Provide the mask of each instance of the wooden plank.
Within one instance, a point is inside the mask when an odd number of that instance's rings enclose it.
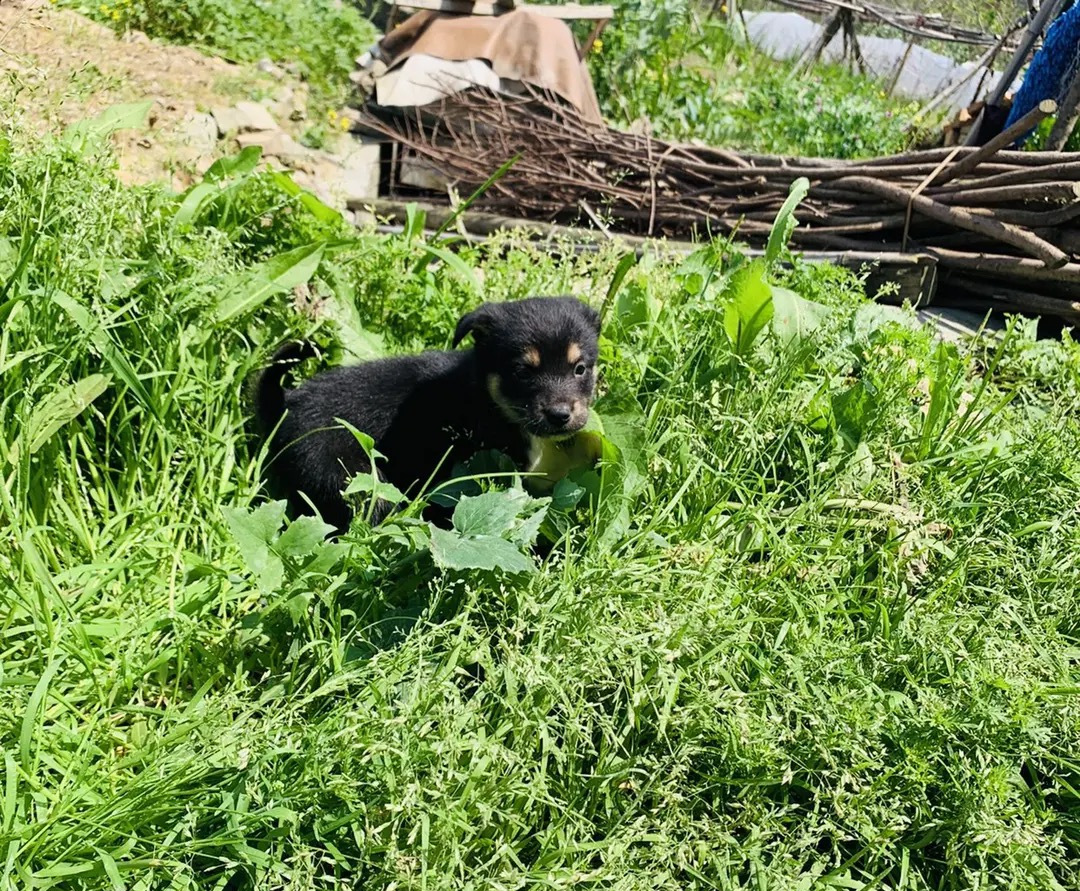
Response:
[[[457,14],[488,16],[501,15],[515,8],[524,8],[543,16],[566,20],[583,20],[602,21],[614,18],[614,8],[610,5],[584,5],[575,3],[556,5],[538,5],[516,4],[511,0],[507,2],[494,2],[488,0],[430,0],[404,0],[394,5],[401,8],[415,10],[427,10]]]

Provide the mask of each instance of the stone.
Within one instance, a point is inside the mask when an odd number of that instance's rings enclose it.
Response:
[[[377,198],[379,194],[381,153],[379,143],[365,143],[357,141],[350,151],[341,157],[341,188],[342,196],[347,206],[363,201]]]
[[[265,107],[255,102],[243,101],[232,107],[221,107],[213,109],[212,113],[219,133],[223,136],[230,132],[241,133],[268,131],[276,131],[280,128]]]
[[[288,134],[279,130],[238,134],[235,140],[242,149],[256,144],[262,148],[264,156],[274,156],[285,162],[292,164],[305,161],[310,157],[310,151],[300,144]]]
[[[399,182],[403,185],[431,191],[445,192],[451,181],[439,173],[436,169],[420,160],[414,155],[407,155],[403,154],[400,161],[399,176]]]
[[[217,125],[214,118],[209,113],[189,112],[183,119],[177,127],[176,134],[179,142],[194,149],[200,154],[211,152],[217,143],[218,133]]]
[[[285,77],[285,71],[268,58],[262,58],[256,64],[257,70],[280,80]]]

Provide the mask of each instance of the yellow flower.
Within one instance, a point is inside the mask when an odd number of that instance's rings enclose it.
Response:
[[[721,14],[726,15],[728,12],[728,8],[726,4],[722,4],[720,8],[720,10]]]
[[[99,11],[103,14],[108,14],[110,10],[108,6],[102,3],[99,7]]]
[[[603,48],[603,41],[600,39],[596,39],[591,50],[596,53],[600,53]]]
[[[328,120],[332,123],[336,121],[338,117],[337,113],[334,109],[330,109],[327,113]]]
[[[348,119],[344,117],[339,120],[340,128],[344,131],[348,131],[350,128],[350,123]]]

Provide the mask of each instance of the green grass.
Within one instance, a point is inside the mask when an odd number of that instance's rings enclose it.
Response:
[[[1072,887],[1080,859],[1080,683],[1079,425],[1080,347],[1037,341],[1021,326],[970,351],[945,346],[869,304],[850,274],[801,266],[768,277],[817,305],[754,285],[760,273],[721,244],[683,262],[649,259],[628,270],[617,296],[606,302],[620,254],[554,258],[506,237],[439,264],[420,237],[361,238],[241,162],[186,198],[117,184],[105,158],[56,144],[0,141],[0,542],[1,887],[7,889],[730,888],[1051,889]],[[324,545],[300,524],[287,542],[258,496],[258,452],[247,436],[246,382],[284,337],[312,334],[327,345],[399,351],[448,345],[459,312],[481,300],[573,291],[606,308],[601,416],[621,446],[622,486],[593,514],[583,511],[549,558],[527,574],[441,569],[427,549],[426,528],[401,520]],[[291,284],[306,278],[317,312],[301,312]],[[778,315],[755,336],[752,320],[762,305]]]
[[[918,103],[887,96],[880,82],[850,73],[840,66],[818,66],[806,73],[795,73],[791,64],[774,61],[765,54],[735,39],[724,22],[700,16],[687,0],[627,0],[618,5],[618,20],[605,32],[600,50],[591,55],[590,66],[606,117],[623,126],[645,116],[657,135],[678,140],[700,139],[708,144],[757,152],[850,158],[894,153],[907,147],[912,139],[905,130]]]

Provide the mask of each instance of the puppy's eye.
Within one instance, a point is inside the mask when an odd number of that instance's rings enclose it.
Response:
[[[574,372],[576,376],[583,376],[586,374],[587,368],[584,363],[578,363],[575,368]]]

